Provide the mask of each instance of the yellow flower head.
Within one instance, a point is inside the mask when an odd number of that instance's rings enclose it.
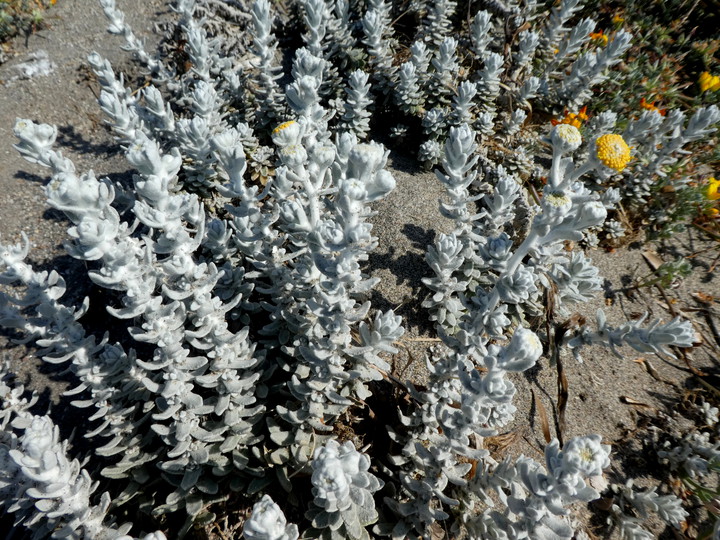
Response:
[[[711,91],[715,91],[720,90],[720,76],[712,75],[708,72],[703,72],[699,77],[698,81],[700,88],[701,92]]]
[[[596,143],[597,158],[606,166],[620,172],[626,167],[631,158],[630,148],[624,140],[621,135],[615,134],[606,134],[597,138]]]
[[[720,195],[719,191],[720,187],[720,180],[716,180],[714,177],[710,177],[706,190],[706,195],[707,199],[714,201],[720,199]]]
[[[282,123],[275,128],[272,133],[275,134],[279,133],[279,132],[284,130],[297,122],[291,120]]]
[[[622,24],[625,20],[623,17],[618,14],[616,14],[612,19],[612,23],[617,25],[618,24]]]

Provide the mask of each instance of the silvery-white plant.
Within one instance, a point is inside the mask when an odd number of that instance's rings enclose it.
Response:
[[[363,42],[367,49],[370,63],[373,69],[373,75],[379,94],[387,94],[391,90],[397,68],[393,64],[393,52],[394,44],[390,13],[390,5],[383,0],[373,0],[368,2],[368,8],[362,19],[362,27],[365,38]]]
[[[580,331],[568,344],[572,348],[575,355],[579,358],[579,348],[584,345],[591,344],[601,344],[609,348],[620,357],[618,346],[627,345],[642,353],[651,353],[675,357],[669,347],[674,346],[687,347],[691,346],[695,338],[693,329],[687,322],[677,318],[664,324],[654,320],[646,329],[641,326],[648,314],[646,314],[638,320],[625,323],[616,329],[608,325],[603,310],[598,310],[596,317],[597,330],[591,330],[585,325]]]
[[[583,170],[597,166],[593,160],[575,169],[572,159],[563,156],[577,150],[582,141],[579,131],[570,125],[558,125],[552,132],[553,162],[543,196],[525,240],[515,250],[510,235],[515,202],[519,197],[519,189],[515,180],[499,168],[497,183],[484,191],[488,193],[469,198],[468,187],[477,180],[477,172],[473,171],[478,157],[473,158],[475,134],[467,125],[452,129],[445,150],[444,168],[447,174],[438,173],[438,177],[446,186],[450,203],[443,203],[441,211],[459,225],[451,237],[441,236],[428,255],[428,260],[438,276],[425,282],[437,293],[424,305],[439,312],[441,333],[455,336],[464,344],[489,336],[500,336],[511,321],[507,315],[513,315],[522,321],[526,310],[533,312],[539,293],[536,275],[559,276],[555,283],[563,300],[573,298],[566,290],[599,290],[600,282],[596,272],[581,270],[583,260],[577,256],[571,259],[561,255],[563,241],[580,239],[582,230],[602,223],[607,213],[597,193],[591,193],[577,180]],[[474,214],[468,206],[478,200],[480,212]],[[522,263],[528,255],[532,264]],[[450,281],[457,272],[458,283]]]
[[[458,72],[460,67],[457,56],[457,40],[452,37],[446,37],[439,45],[436,55],[431,62],[434,69],[429,88],[430,96],[429,104],[441,106],[447,106],[450,101],[450,97],[457,85],[456,81]]]
[[[662,449],[658,451],[658,456],[663,464],[669,465],[670,470],[685,474],[692,478],[703,476],[709,473],[712,467],[717,467],[720,462],[720,443],[713,441],[714,437],[709,431],[688,433],[681,440],[676,442],[666,441]],[[713,424],[717,424],[717,418]]]
[[[418,31],[418,39],[438,45],[443,41],[445,36],[449,34],[451,30],[451,19],[454,15],[458,4],[453,0],[440,0],[435,2],[429,2],[426,6],[427,12]]]
[[[369,472],[370,460],[368,456],[357,451],[352,442],[348,441],[341,445],[333,440],[329,440],[324,447],[316,449],[312,463],[312,483],[313,505],[306,514],[313,526],[304,533],[303,538],[366,540],[370,538],[366,527],[374,523],[378,517],[373,498],[373,493],[379,490],[383,484],[376,476]]]
[[[601,227],[619,192],[597,186],[625,168],[631,155],[609,112],[597,116],[584,139],[575,127],[561,123],[544,142],[522,127],[534,102],[550,109],[582,105],[629,44],[629,36],[620,33],[606,50],[593,50],[587,39],[590,18],[568,27],[579,1],[564,0],[543,23],[534,3],[492,2],[474,17],[469,36],[449,36],[455,2],[413,3],[423,20],[408,46],[410,60],[397,67],[399,39],[393,28],[393,4],[380,0],[359,3],[302,1],[305,46],[294,53],[291,72],[283,75],[270,3],[256,0],[250,13],[253,61],[236,61],[194,16],[195,1],[181,0],[175,6],[191,69],[181,71],[146,53],[112,0],[101,0],[111,28],[150,73],[154,83],[136,94],[97,53],[88,58],[101,86],[100,105],[135,174],[130,187],[76,172],[73,163],[53,148],[55,128],[21,119],[16,123],[17,149],[25,158],[51,170],[47,201],[70,220],[68,254],[89,264],[88,278],[108,294],[108,314],[126,324],[127,333],[114,342],[83,327],[87,301],[78,309],[62,302],[66,284],[56,272],[37,272],[25,262],[29,245],[1,246],[3,283],[18,288],[2,294],[3,323],[40,347],[44,361],[68,365],[78,384],[68,392],[98,425],[86,436],[103,439],[95,453],[107,461],[102,476],[124,481],[117,505],[141,494],[156,515],[185,509],[187,530],[194,520],[213,520],[212,505],[234,490],[262,496],[244,527],[247,538],[294,539],[299,533],[267,493],[282,489],[289,505],[310,498],[296,492],[303,476],[311,475],[313,501],[306,511],[306,537],[367,538],[370,532],[401,538],[426,538],[438,520],[487,538],[571,537],[567,505],[599,496],[587,483],[608,465],[608,449],[596,434],[548,445],[544,466],[526,457],[494,463],[481,443],[513,419],[515,386],[507,375],[531,369],[543,353],[543,343],[529,327],[531,318],[542,313],[543,288],[556,288],[556,310],[587,300],[601,287],[598,271],[583,253],[566,253],[564,243]],[[389,358],[403,333],[402,320],[391,311],[373,312],[367,297],[376,282],[362,268],[378,241],[370,232],[371,204],[387,196],[396,184],[386,167],[389,152],[376,142],[363,143],[374,111],[382,112],[394,104],[426,133],[420,148],[422,162],[443,164],[437,175],[448,193],[440,212],[454,222],[454,230],[429,247],[427,260],[435,275],[425,281],[433,294],[425,303],[444,343],[427,359],[429,378],[425,389],[406,386],[412,405],[392,431],[395,453],[381,467],[349,443],[338,444],[334,426],[372,396],[374,385],[392,372]],[[589,342],[669,355],[671,346],[690,346],[693,337],[688,323],[606,325],[600,314],[597,331],[584,326],[569,342],[575,350]],[[713,122],[702,116],[681,133],[658,130],[656,137],[666,145],[655,160],[660,169],[689,141],[706,135]],[[543,144],[550,149],[547,185],[538,200],[530,200],[517,178],[540,166],[530,159]],[[16,495],[29,525],[43,520],[32,500],[31,493]],[[64,448],[47,420],[37,420],[57,457]],[[505,32],[527,23],[532,27],[506,49]],[[104,522],[105,497],[97,508],[87,504],[91,525]],[[517,233],[518,212],[528,212],[528,229]],[[87,475],[74,464],[66,485]],[[19,440],[4,421],[3,442]],[[640,127],[624,135],[633,141],[644,140]],[[363,49],[368,59],[361,72],[356,64]],[[489,139],[502,142],[502,149],[488,150]],[[85,483],[76,491],[89,501]],[[247,173],[264,167],[262,179]]]
[[[632,479],[623,484],[614,484],[610,486],[614,499],[608,521],[612,526],[616,526],[623,538],[631,540],[643,540],[656,537],[649,530],[651,516],[656,516],[675,528],[681,529],[689,514],[682,504],[689,507],[696,501],[706,502],[709,493],[713,491],[710,474],[716,471],[720,462],[719,444],[717,440],[718,409],[701,399],[700,403],[695,403],[688,409],[696,422],[689,427],[690,431],[680,436],[673,435],[658,426],[653,428],[654,434],[659,435],[660,441],[652,437],[651,441],[658,444],[657,457],[665,472],[682,481],[685,490],[682,499],[671,493],[661,495],[653,488],[640,490],[634,486]],[[720,527],[715,516],[716,523],[712,534],[716,536]],[[676,409],[672,416],[680,414]]]
[[[107,514],[111,504],[111,495],[106,492],[99,497],[92,497],[98,486],[80,461],[68,457],[68,442],[60,440],[59,429],[48,416],[38,416],[29,411],[37,401],[37,395],[33,394],[29,400],[25,398],[23,385],[10,387],[6,364],[0,372],[0,398],[2,402],[0,421],[3,430],[0,439],[0,492],[5,510],[14,514],[16,527],[21,524],[34,530],[33,538],[90,538],[120,540],[133,540],[126,534],[133,524],[113,525]],[[165,535],[159,531],[142,536],[143,540],[165,540]]]
[[[472,49],[476,56],[484,61],[488,53],[489,46],[493,40],[492,17],[489,11],[481,10],[474,15],[470,28],[470,33]]]
[[[281,509],[272,499],[269,495],[264,495],[261,500],[254,505],[250,516],[245,522],[243,528],[243,535],[246,540],[295,540],[299,537],[297,526],[293,524],[287,524],[287,521]]]
[[[579,180],[594,169],[612,166],[626,155],[623,145],[607,153],[606,142],[619,142],[618,136],[598,140],[596,153],[576,165],[572,156],[582,144],[581,133],[574,127],[563,123],[554,128],[549,138],[553,152],[547,183],[524,241],[516,247],[508,234],[520,192],[516,181],[499,167],[494,184],[491,175],[478,195],[470,196],[469,187],[478,182],[475,134],[467,124],[451,129],[445,148],[443,163],[444,173],[436,172],[446,188],[448,202],[441,202],[441,212],[457,224],[453,233],[440,235],[426,257],[436,276],[424,279],[433,294],[425,303],[445,344],[455,352],[446,359],[438,358],[428,366],[431,383],[427,392],[415,399],[433,406],[434,414],[423,413],[420,420],[405,420],[437,439],[414,447],[424,461],[416,460],[409,477],[435,478],[432,490],[449,507],[459,503],[451,498],[444,499],[437,493],[446,488],[447,482],[438,484],[436,469],[451,470],[454,453],[463,455],[457,442],[445,450],[430,421],[438,417],[441,434],[453,433],[446,423],[452,416],[452,409],[439,413],[436,408],[443,403],[462,403],[468,391],[462,366],[478,380],[477,365],[486,370],[493,383],[482,383],[491,407],[472,424],[485,427],[476,436],[490,436],[513,417],[513,384],[504,377],[506,371],[522,371],[531,367],[543,350],[536,335],[519,325],[504,357],[523,352],[526,362],[511,361],[512,370],[496,360],[495,345],[489,346],[490,340],[505,337],[512,322],[522,325],[535,310],[539,291],[535,283],[553,281],[559,306],[590,300],[601,287],[598,272],[582,254],[564,255],[564,241],[582,239],[582,230],[602,224],[607,213],[600,194],[588,190]],[[691,346],[694,337],[688,322],[654,323],[648,330],[633,322],[616,331],[606,328],[601,311],[598,331],[584,327],[571,345],[593,342],[613,347],[622,342],[644,352],[671,354],[668,345]],[[538,516],[563,515],[562,510],[541,510],[548,500],[526,498],[508,505],[509,514],[494,514],[472,522],[480,537],[505,537],[493,531],[498,525],[510,538],[551,535],[570,538],[574,533],[567,523],[552,519],[544,523]],[[405,488],[412,494],[407,505],[394,509],[405,517],[405,528],[394,532],[399,536],[415,528],[415,535],[435,519],[447,516],[422,508],[421,503],[432,509],[433,499],[419,496],[420,487],[408,481]],[[504,476],[497,482],[510,482],[510,463],[497,471]],[[534,522],[522,516],[528,507],[535,507]],[[598,493],[591,489],[579,498],[587,497],[596,498]],[[428,458],[443,455],[442,467]],[[449,480],[464,487],[457,474]],[[614,200],[614,191],[605,200]],[[487,462],[488,473],[495,469]],[[412,455],[406,446],[405,455]]]
[[[155,460],[175,490],[167,499],[167,510],[183,507],[193,516],[203,508],[202,495],[190,496],[191,492],[217,494],[218,483],[201,473],[211,467],[222,478],[233,465],[227,454],[238,451],[237,444],[251,444],[258,439],[252,428],[260,419],[264,406],[253,406],[258,359],[253,357],[254,346],[247,339],[247,330],[230,331],[224,315],[241,301],[243,286],[222,300],[214,290],[223,273],[213,263],[197,262],[192,256],[204,234],[204,214],[195,196],[170,192],[180,164],[179,154],[161,156],[155,143],[140,132],[141,139],[128,149],[127,157],[140,173],[134,177],[136,200],[132,210],[136,228],[140,223],[149,229],[142,239],[132,235],[132,229],[112,206],[115,190],[106,182],[99,182],[91,173],[78,178],[71,163],[50,149],[55,130],[19,120],[15,129],[23,152],[35,148],[37,161],[52,166],[55,174],[46,192],[51,205],[65,212],[71,221],[69,253],[80,260],[98,261],[99,267],[89,277],[99,286],[121,292],[121,305],[108,311],[118,319],[133,319],[136,325],[127,330],[136,341],[156,345],[151,358],[138,359],[134,351],[87,336],[76,320],[81,315],[57,302],[65,288],[57,275],[33,280],[33,273],[22,260],[27,250],[15,249],[16,256],[3,260],[14,281],[32,279],[32,287],[51,293],[52,303],[39,296],[35,302],[41,317],[30,327],[28,319],[16,321],[35,339],[42,338],[47,327],[55,329],[55,335],[45,346],[44,356],[57,362],[72,360],[74,372],[83,383],[77,390],[91,389],[92,399],[80,405],[97,408],[94,418],[106,420],[92,435],[110,437],[110,441],[98,449],[99,455],[123,455],[105,474],[119,479]],[[140,436],[135,430],[146,422],[156,436]],[[192,355],[191,350],[213,351],[207,357]],[[217,391],[213,398],[202,397],[211,388]],[[212,411],[225,421],[206,416]],[[158,453],[158,439],[166,448]],[[102,378],[98,368],[109,372]],[[92,367],[94,357],[101,363]],[[155,395],[155,406],[148,407]]]
[[[679,530],[682,523],[688,515],[687,511],[682,507],[682,502],[676,495],[659,495],[654,487],[640,491],[634,488],[632,478],[624,485],[612,485],[615,497],[611,511],[611,515],[608,519],[611,523],[616,524],[623,539],[628,540],[650,540],[656,537],[642,525],[652,515],[657,515],[665,522]]]
[[[531,368],[542,353],[542,345],[534,332],[519,327],[506,347],[490,346],[485,354],[469,351],[463,354],[443,350],[426,363],[431,377],[427,391],[419,392],[411,388],[411,394],[422,406],[410,416],[401,416],[401,421],[410,436],[393,435],[395,442],[404,443],[401,455],[393,457],[393,464],[401,468],[402,496],[397,500],[385,499],[386,506],[397,516],[388,523],[388,517],[376,530],[396,538],[424,538],[433,522],[450,518],[449,511],[460,504],[459,497],[470,489],[467,478],[473,463],[484,464],[489,452],[475,445],[485,437],[493,435],[512,418],[515,411],[512,401],[516,387],[506,378],[507,372],[519,372]],[[483,374],[477,370],[478,365],[487,370]]]
[[[138,221],[132,228],[113,207],[114,187],[89,175],[77,178],[72,163],[50,149],[55,136],[54,128],[21,120],[17,123],[18,150],[31,160],[52,168],[55,174],[47,193],[52,205],[66,212],[73,223],[71,253],[80,259],[100,261],[100,269],[92,275],[97,284],[124,292],[122,308],[110,310],[115,317],[141,319],[129,331],[134,340],[157,345],[153,360],[143,362],[115,345],[112,353],[126,359],[119,369],[135,369],[134,408],[118,405],[114,415],[133,414],[153,394],[158,394],[158,409],[151,429],[171,449],[159,465],[177,489],[157,511],[172,511],[182,504],[193,517],[203,508],[203,493],[218,493],[218,484],[201,473],[212,462],[216,474],[226,476],[228,466],[246,467],[249,456],[242,458],[237,445],[247,446],[258,440],[251,432],[265,409],[254,405],[253,386],[260,376],[260,355],[253,357],[254,345],[247,343],[247,328],[237,333],[229,330],[225,317],[253,288],[243,284],[243,270],[198,261],[193,257],[205,238],[206,219],[195,195],[178,194],[179,151],[163,155],[157,143],[144,132],[141,122],[123,134],[130,140],[127,157],[137,169],[132,214]],[[263,287],[291,311],[277,319],[279,334],[294,310],[299,324],[290,330],[313,337],[295,339],[286,350],[304,362],[290,382],[293,391],[306,404],[299,409],[278,404],[278,413],[301,433],[289,440],[295,461],[301,462],[315,429],[322,429],[353,402],[343,395],[351,391],[361,398],[369,396],[361,381],[380,378],[377,367],[390,368],[375,351],[395,351],[390,345],[403,331],[391,312],[377,316],[373,325],[359,324],[360,340],[352,353],[353,371],[345,374],[343,364],[350,338],[349,321],[362,319],[370,307],[349,297],[366,291],[373,282],[362,278],[358,263],[375,244],[364,221],[370,213],[364,204],[383,197],[395,186],[392,177],[382,169],[388,154],[378,145],[359,145],[351,134],[341,138],[339,149],[307,122],[325,118],[315,93],[320,83],[310,73],[322,74],[322,61],[305,54],[296,59],[297,85],[288,89],[300,121],[286,123],[274,136],[282,163],[270,193],[278,197],[277,204],[258,205],[258,196],[243,183],[245,156],[236,130],[220,131],[206,143],[214,149],[216,173],[229,182],[223,193],[230,198],[241,197],[247,210],[229,206],[239,233],[250,225],[250,238],[275,223],[281,231],[264,235],[269,250],[292,237],[298,253],[267,260],[260,251],[249,252],[272,280]],[[128,421],[112,421],[94,434],[113,434],[110,456],[126,450],[121,462],[107,472],[117,478],[155,458],[141,450],[153,437],[125,440],[116,429]],[[52,343],[62,361],[78,354],[78,347],[91,347],[87,354],[110,354],[111,346],[97,343],[78,328]],[[216,239],[227,237],[225,224],[215,218],[209,223],[207,248],[217,263],[238,254]],[[114,394],[119,403],[128,393],[100,388],[91,403],[109,415],[107,399]],[[20,257],[7,257],[13,283],[19,275],[33,281]],[[40,306],[48,325],[63,314],[63,306],[52,304],[54,312]],[[292,283],[297,295],[290,306],[279,292]],[[297,303],[305,286],[307,299],[326,299],[308,307]],[[60,278],[53,274],[37,286],[53,287]],[[139,221],[148,231],[141,239],[132,234]],[[216,397],[208,399],[200,388],[220,390]],[[328,360],[336,354],[337,367],[328,371]],[[284,263],[293,258],[297,264],[292,273]],[[205,352],[205,356],[189,356],[190,348]],[[328,195],[333,195],[333,210],[328,211]],[[324,273],[327,281],[311,285]],[[297,195],[289,195],[296,185],[302,189]],[[62,283],[52,297],[62,296]],[[289,461],[275,453],[271,460]],[[69,311],[71,326],[78,316]],[[244,221],[254,212],[257,220]],[[307,316],[316,321],[307,327]],[[232,452],[232,460],[221,455]]]
[[[720,121],[720,109],[714,105],[699,108],[686,123],[684,112],[679,110],[668,110],[664,116],[655,110],[646,110],[636,119],[632,119],[628,124],[623,135],[633,146],[633,151],[636,157],[632,165],[623,176],[620,186],[624,196],[631,204],[643,209],[649,205],[652,186],[661,178],[666,177],[670,168],[688,154],[687,145],[704,138],[716,130],[716,126]],[[653,205],[648,217],[649,222],[660,229],[668,220],[668,209]],[[666,189],[672,189],[679,192],[691,188],[686,178],[680,178],[666,184]]]
[[[277,42],[272,29],[273,19],[269,0],[257,0],[252,6],[253,52],[256,57],[257,69],[256,84],[254,91],[258,101],[256,120],[258,127],[278,122],[285,115],[285,108],[282,97],[282,93],[278,81],[282,75],[278,57]]]
[[[366,138],[370,130],[370,119],[372,115],[370,108],[373,102],[370,92],[369,75],[359,70],[355,70],[350,76],[347,89],[347,95],[344,106],[345,110],[342,119],[343,124],[347,129],[355,134],[358,139],[362,140]]]
[[[424,106],[426,97],[423,91],[420,79],[418,75],[418,69],[413,61],[407,61],[402,65],[398,71],[398,83],[396,91],[396,101],[403,112],[409,115],[415,115],[420,113]]]
[[[514,463],[508,460],[495,464],[476,474],[471,483],[469,491],[471,496],[466,503],[470,509],[480,501],[488,508],[480,515],[465,514],[464,524],[471,538],[511,539],[515,538],[566,539],[574,538],[575,532],[568,517],[569,513],[568,506],[575,502],[587,502],[596,499],[601,495],[592,484],[593,480],[602,485],[603,469],[609,466],[609,446],[600,444],[600,437],[596,435],[572,438],[560,451],[558,440],[554,440],[545,448],[545,466],[521,455]],[[504,510],[496,507],[494,500],[499,499],[505,506]]]

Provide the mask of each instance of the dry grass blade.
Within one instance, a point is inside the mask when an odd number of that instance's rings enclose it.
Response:
[[[677,347],[673,347],[674,351],[678,351],[679,355],[682,359],[690,371],[695,375],[699,377],[706,377],[708,373],[706,373],[692,365],[691,362],[692,356],[685,351],[687,350]]]
[[[564,337],[571,329],[581,327],[586,321],[584,317],[577,312],[560,325],[556,327],[551,346],[551,363],[556,365],[558,375],[557,379],[558,397],[558,413],[556,426],[558,438],[561,446],[563,445],[566,424],[565,417],[568,401],[569,391],[568,393],[569,385],[565,372],[564,365],[559,353],[560,348],[554,345],[557,343],[562,343]]]
[[[569,392],[568,390],[569,386],[567,378],[565,374],[563,363],[558,354],[557,365],[558,376],[557,380],[558,394],[558,401],[557,405],[558,409],[557,426],[557,432],[559,441],[562,447],[564,443],[564,436],[566,425],[565,415],[567,407]]]
[[[699,377],[698,379],[700,383],[706,387],[706,388],[717,396],[720,397],[720,390],[706,381]]]
[[[547,412],[542,402],[533,389],[532,391],[533,398],[536,410],[539,416],[543,433],[546,443],[550,443],[552,439],[550,429],[549,421],[548,417]]]
[[[715,346],[720,346],[720,333],[718,330],[714,318],[717,316],[712,308],[712,304],[717,301],[713,296],[699,292],[691,295],[695,301],[703,305],[704,306],[696,311],[702,314],[706,323],[710,330],[715,341]],[[713,347],[708,339],[704,339],[703,342],[714,349],[717,347]]]
[[[655,369],[653,365],[646,358],[640,358],[635,360],[635,362],[641,364],[646,370],[651,377],[658,381],[671,386],[678,388],[678,384],[668,379],[663,378]]]
[[[488,437],[484,439],[483,444],[484,447],[489,449],[494,455],[504,454],[507,449],[522,438],[522,433],[516,430],[493,436]]]
[[[406,351],[408,355],[408,359],[404,367],[400,370],[396,370],[398,378],[403,377],[408,369],[416,360],[416,359],[411,350],[408,346],[401,342],[398,342],[398,345],[401,345]]]
[[[643,258],[651,269],[655,271],[663,264],[663,260],[659,256],[658,254],[649,250],[647,250],[642,253]]]
[[[634,399],[627,396],[620,396],[620,400],[622,403],[638,407],[652,409],[654,408],[652,406]]]

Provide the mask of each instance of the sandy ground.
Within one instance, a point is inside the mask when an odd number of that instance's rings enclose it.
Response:
[[[69,281],[69,297],[82,297],[84,285],[73,277],[83,266],[63,256],[61,246],[67,225],[57,213],[46,208],[41,187],[47,180],[46,171],[21,159],[13,147],[12,129],[16,116],[58,125],[58,147],[74,160],[79,172],[92,168],[99,175],[123,175],[129,167],[113,145],[96,102],[96,84],[87,79],[85,56],[94,50],[109,58],[117,70],[128,63],[127,55],[118,48],[122,40],[105,32],[106,22],[100,9],[93,0],[62,0],[49,14],[50,28],[29,37],[27,48],[22,40],[15,42],[16,57],[0,67],[0,170],[3,174],[0,192],[0,242],[16,243],[23,231],[33,244],[32,259],[42,266],[59,268]],[[599,432],[613,447],[615,459],[609,476],[612,481],[624,481],[630,472],[650,485],[663,469],[652,461],[652,453],[642,444],[643,430],[635,431],[660,411],[676,409],[702,385],[683,360],[665,359],[640,355],[628,350],[624,359],[598,347],[585,350],[583,364],[570,357],[562,357],[569,387],[565,437]],[[395,155],[391,160],[399,187],[377,207],[374,231],[381,245],[370,258],[370,270],[383,281],[371,300],[378,309],[394,308],[406,319],[408,331],[396,360],[398,367],[415,358],[405,375],[414,379],[422,376],[421,359],[433,337],[432,329],[419,305],[426,293],[420,280],[430,272],[423,259],[426,245],[439,233],[448,231],[451,225],[439,215],[437,202],[443,191],[434,175],[414,170],[411,161]],[[696,271],[663,297],[655,288],[645,288],[628,295],[622,289],[649,270],[640,253],[649,247],[633,245],[610,253],[597,249],[590,254],[606,279],[605,288],[591,305],[578,306],[578,313],[592,319],[599,306],[606,310],[610,324],[618,324],[649,311],[650,318],[671,319],[673,311],[691,318],[706,342],[687,354],[693,368],[703,370],[712,384],[718,371],[717,341],[708,320],[717,320],[716,304],[703,305],[692,299],[695,293],[713,294],[719,284],[712,267],[718,246],[691,232],[655,248],[666,261],[678,256],[689,257]],[[497,452],[523,453],[541,460],[545,442],[538,407],[533,402],[533,392],[546,409],[553,437],[557,431],[557,370],[543,358],[538,367],[516,378],[518,414],[505,445]],[[9,347],[2,351],[24,383],[41,392],[56,411],[68,406],[60,398],[61,385],[23,348]],[[161,0],[118,2],[137,35],[147,40],[150,51],[157,39],[152,32],[153,23],[172,15]],[[55,67],[49,75],[23,78],[17,66],[42,49]],[[590,533],[597,523],[586,516],[584,525]]]

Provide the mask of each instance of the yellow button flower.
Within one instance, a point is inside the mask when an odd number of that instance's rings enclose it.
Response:
[[[700,74],[698,82],[700,87],[701,92],[711,91],[715,91],[720,90],[720,76],[712,75],[707,71]]]
[[[716,200],[720,199],[720,195],[719,191],[720,187],[720,180],[716,180],[714,177],[710,177],[706,190],[706,195],[707,199],[712,200]]]
[[[599,137],[596,141],[596,154],[598,159],[606,166],[620,172],[626,167],[631,158],[630,148],[624,140],[621,135],[615,134],[607,134]]]

